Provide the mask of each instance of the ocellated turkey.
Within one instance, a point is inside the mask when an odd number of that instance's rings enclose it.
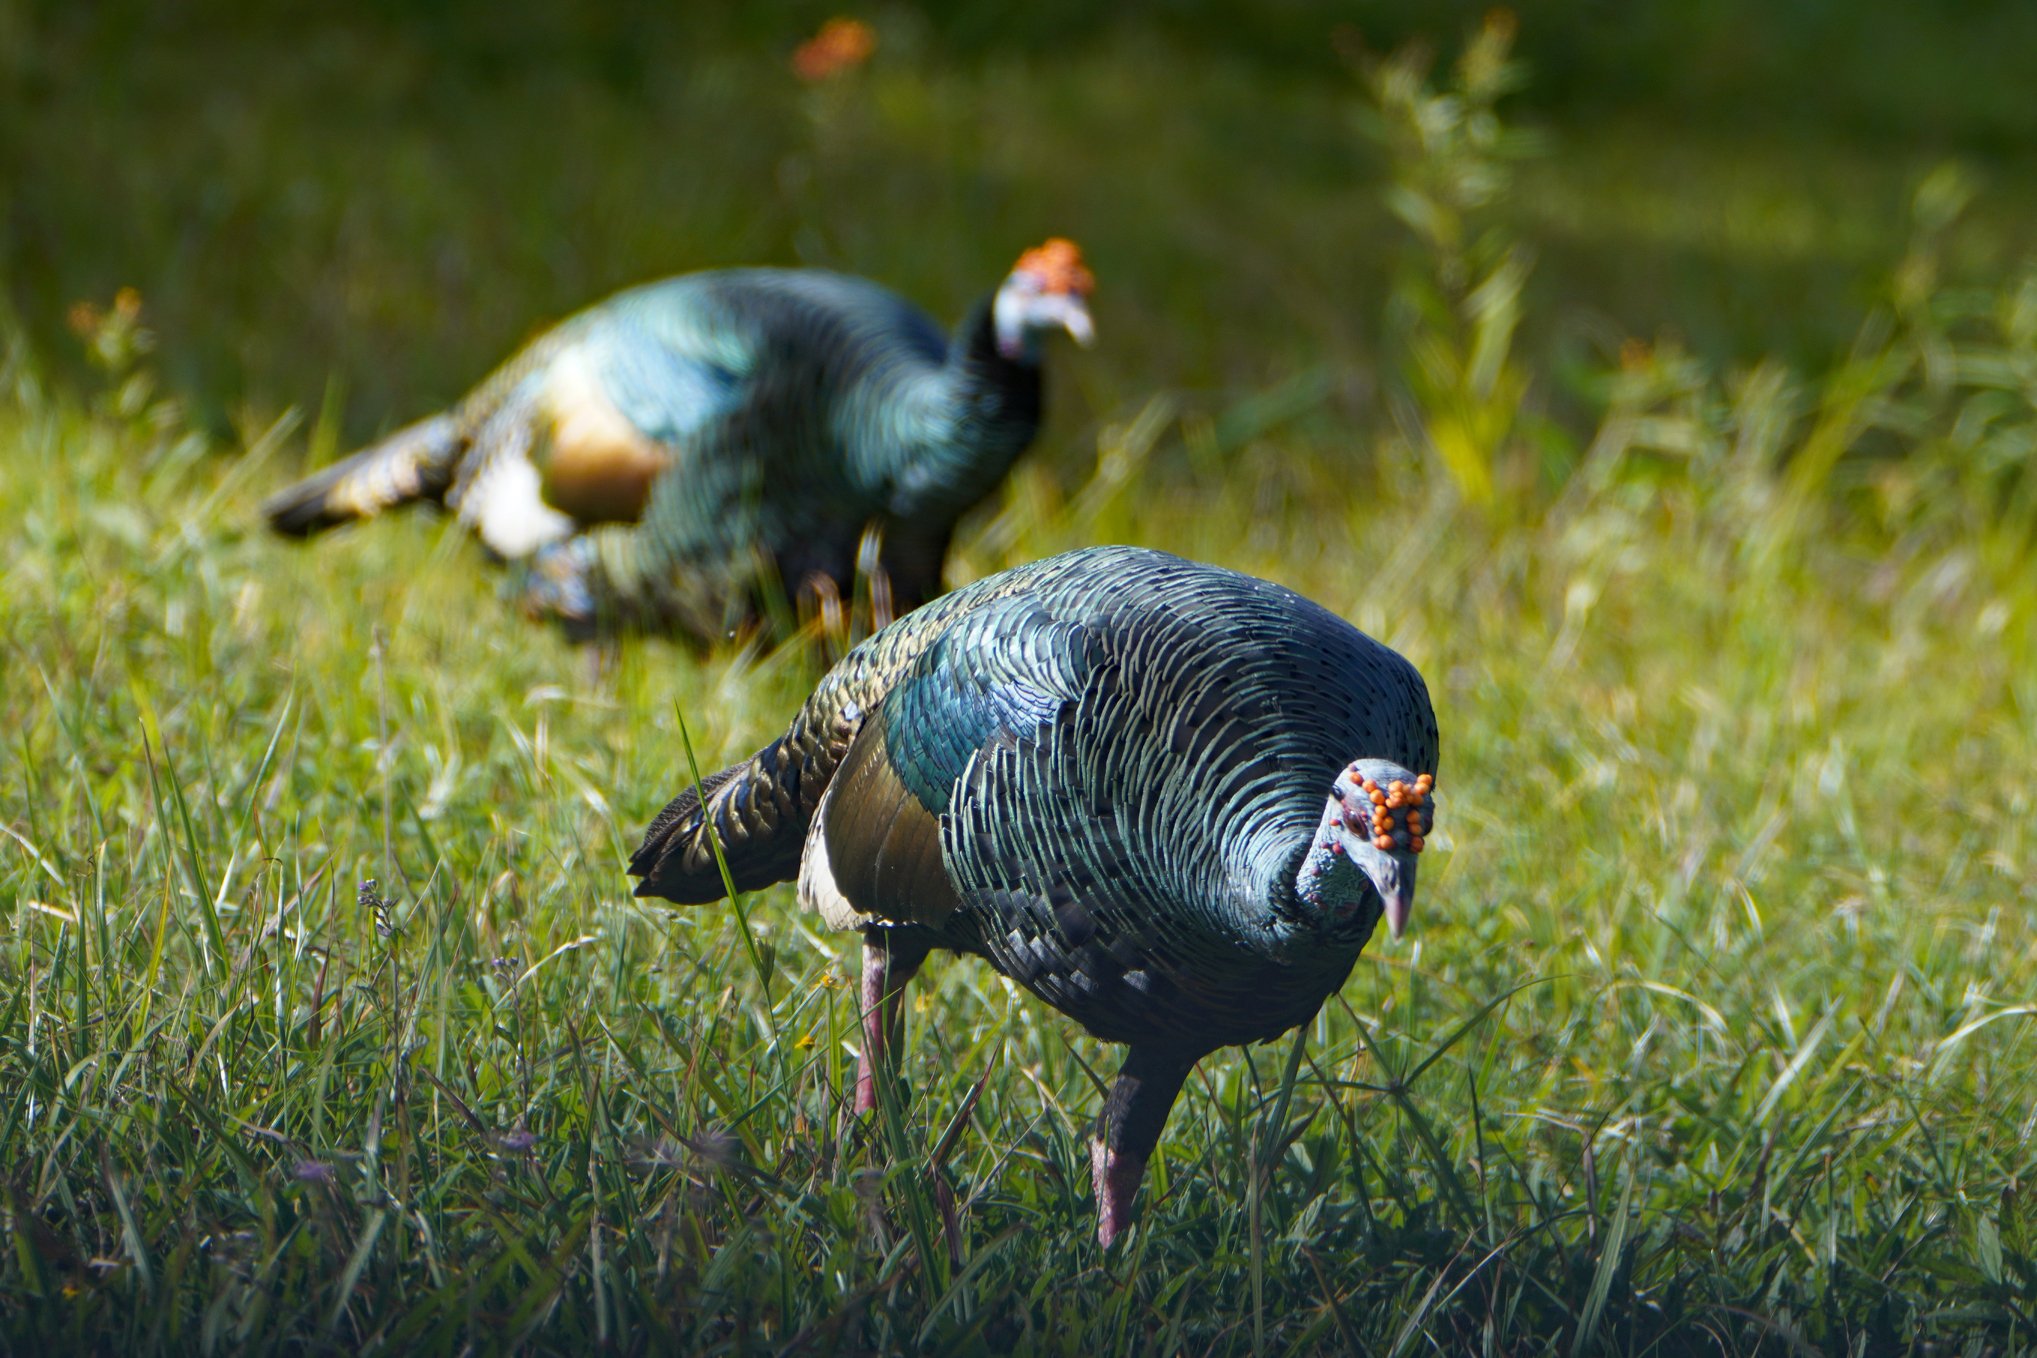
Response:
[[[460,402],[278,492],[263,508],[276,530],[299,536],[417,500],[442,502],[500,558],[524,564],[522,602],[531,614],[556,616],[579,633],[622,625],[675,629],[710,639],[763,614],[773,598],[848,596],[860,564],[901,613],[940,592],[943,562],[957,519],[994,489],[1034,437],[1042,415],[1041,340],[1054,329],[1089,344],[1091,277],[1073,243],[1056,238],[1028,252],[949,340],[922,311],[872,281],[816,270],[752,268],[693,273],[628,290],[580,313],[531,342]]]
[[[1381,919],[1397,937],[1414,898],[1417,861],[1433,825],[1438,730],[1423,679],[1409,662],[1318,605],[1267,581],[1139,548],[1081,549],[994,575],[937,600],[870,637],[827,673],[784,734],[749,759],[679,793],[651,825],[630,865],[639,894],[698,904],[724,895],[716,844],[739,891],[797,877],[799,899],[833,926],[862,932],[864,1034],[855,1106],[873,1106],[876,1059],[897,1038],[899,993],[934,947],[975,955],[1129,1054],[1105,1105],[1092,1158],[1102,1241],[1119,1234],[1175,1096],[1196,1061],[1220,1047],[1272,1038],[1309,1020],[1344,980]]]

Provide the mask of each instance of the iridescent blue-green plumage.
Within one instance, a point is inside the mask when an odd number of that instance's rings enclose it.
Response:
[[[710,637],[757,615],[775,594],[850,593],[867,531],[877,567],[900,612],[935,594],[954,522],[996,486],[1037,430],[1041,399],[1037,352],[1000,344],[989,301],[978,306],[951,341],[920,310],[871,281],[813,270],[743,269],[690,274],[626,291],[570,319],[526,347],[459,404],[277,494],[264,509],[278,530],[303,534],[413,499],[440,499],[502,558],[529,561],[527,605],[581,628],[614,625],[668,626]]]
[[[951,347],[920,312],[873,284],[828,273],[759,270],[681,278],[647,293],[632,308],[666,352],[702,350],[703,363],[742,397],[710,420],[673,437],[682,457],[654,486],[640,525],[600,529],[572,547],[567,579],[587,596],[565,601],[562,613],[612,612],[631,622],[667,618],[697,632],[721,627],[755,609],[757,584],[775,577],[791,595],[818,577],[849,593],[865,527],[880,534],[879,564],[900,607],[909,608],[938,592],[940,571],[955,520],[992,490],[1034,435],[1040,416],[1039,369],[998,355],[986,305],[976,310]],[[739,600],[728,585],[748,569],[757,572]]]
[[[1014,569],[950,594],[874,635],[828,674],[780,741],[706,783],[706,803],[684,791],[653,824],[631,864],[642,894],[702,902],[723,894],[708,836],[720,843],[740,890],[799,874],[802,900],[840,927],[861,927],[905,974],[934,946],[977,955],[1098,1035],[1133,1045],[1132,1062],[1106,1116],[1107,1147],[1142,1165],[1179,1081],[1196,1059],[1220,1046],[1270,1038],[1307,1020],[1343,981],[1383,912],[1369,884],[1320,892],[1317,880],[1338,873],[1339,782],[1358,761],[1406,781],[1417,814],[1434,815],[1415,779],[1436,770],[1437,727],[1423,682],[1411,664],[1314,603],[1271,583],[1139,548],[1093,548]],[[1391,845],[1414,885],[1408,826]]]

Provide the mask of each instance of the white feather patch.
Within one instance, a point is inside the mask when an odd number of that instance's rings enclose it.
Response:
[[[460,516],[472,524],[483,541],[502,558],[514,560],[529,556],[542,547],[571,537],[577,528],[573,520],[544,502],[539,471],[524,455],[503,455],[488,463],[461,496]]]
[[[839,930],[859,930],[871,921],[868,915],[858,910],[838,888],[830,867],[824,826],[834,789],[832,784],[823,796],[810,825],[803,851],[798,883],[798,898],[803,907],[817,912],[829,927]]]

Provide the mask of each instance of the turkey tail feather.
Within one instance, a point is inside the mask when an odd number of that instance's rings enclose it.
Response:
[[[709,903],[728,894],[714,852],[717,843],[737,892],[754,890],[798,876],[807,835],[823,798],[869,718],[895,682],[944,631],[957,607],[938,601],[897,622],[853,650],[820,683],[786,733],[745,762],[720,771],[674,797],[650,826],[629,864],[629,873],[641,879],[635,893],[688,904]],[[907,840],[923,860],[927,855],[924,837],[907,829],[896,848],[907,857]],[[877,834],[878,822],[862,810],[843,813],[844,821]],[[887,819],[881,840],[889,845],[891,828]],[[930,860],[938,864],[937,842]]]
[[[801,808],[797,776],[780,764],[781,742],[767,747],[749,762],[721,770],[677,795],[656,818],[629,863],[629,874],[642,878],[634,891],[637,896],[655,896],[683,904],[702,904],[720,899],[729,894],[714,853],[717,842],[736,891],[748,892],[788,879],[797,873],[809,815]]]
[[[359,518],[370,517],[387,508],[413,500],[442,497],[452,479],[463,443],[454,415],[441,414],[409,426],[276,493],[263,504],[262,512],[277,532],[293,536],[303,536]]]

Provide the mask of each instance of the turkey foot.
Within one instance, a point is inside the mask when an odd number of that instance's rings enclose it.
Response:
[[[1097,1139],[1092,1143],[1092,1167],[1098,1206],[1098,1242],[1107,1248],[1130,1223],[1131,1208],[1169,1112],[1197,1057],[1133,1046],[1104,1106]]]
[[[897,930],[873,927],[864,930],[860,1001],[863,1033],[863,1049],[859,1061],[853,1112],[858,1118],[873,1113],[877,1105],[876,1084],[879,1066],[895,1064],[895,1049],[902,1039],[903,1025],[902,997],[906,985],[922,964],[929,950],[926,944],[911,940]]]

